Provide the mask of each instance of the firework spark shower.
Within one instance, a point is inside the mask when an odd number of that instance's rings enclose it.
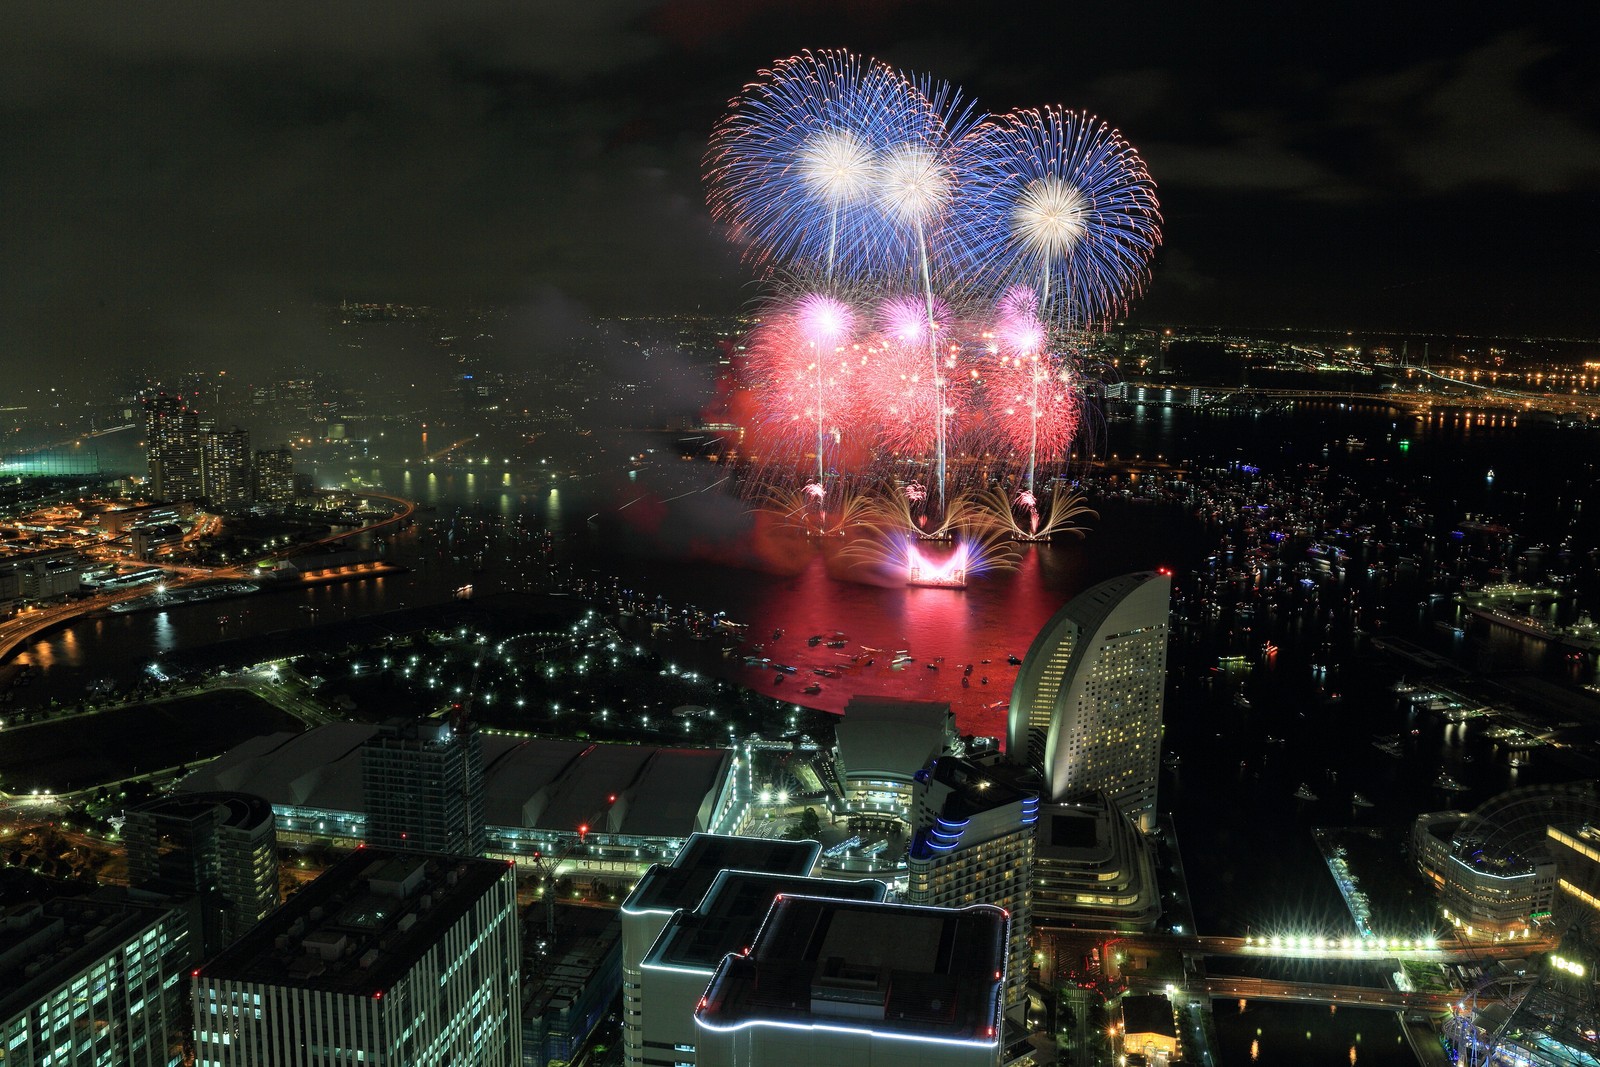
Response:
[[[1081,427],[1085,392],[1077,361],[1086,336],[1121,314],[1143,288],[1162,222],[1153,182],[1136,151],[1119,132],[1095,117],[1056,106],[982,116],[952,86],[841,50],[823,50],[780,60],[744,88],[712,135],[706,158],[709,207],[769,285],[741,383],[754,401],[753,448],[770,484],[804,471],[820,512],[833,483],[844,493],[883,483],[920,488],[921,524],[945,530],[949,513],[973,514],[946,494],[1008,499],[1038,526],[1040,466],[1064,462]]]

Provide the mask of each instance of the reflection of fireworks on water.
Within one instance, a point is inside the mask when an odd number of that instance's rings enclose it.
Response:
[[[1087,530],[1078,520],[1098,517],[1098,513],[1089,507],[1082,494],[1059,484],[1049,495],[1047,507],[1041,521],[1038,495],[1026,488],[1012,497],[1004,488],[995,487],[980,496],[977,503],[1013,539],[1030,541],[1045,541],[1058,534],[1073,534],[1082,538]],[[1019,521],[1019,511],[1024,521]]]

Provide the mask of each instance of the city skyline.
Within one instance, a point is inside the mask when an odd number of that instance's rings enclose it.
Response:
[[[1600,133],[1580,91],[1582,60],[1553,20],[1501,11],[1490,21],[1410,26],[1389,11],[1338,21],[1288,11],[1254,19],[1185,11],[1046,13],[1035,7],[988,18],[954,5],[826,5],[801,13],[710,3],[669,3],[556,15],[472,5],[422,5],[384,14],[380,32],[361,5],[337,15],[291,4],[256,22],[178,4],[135,20],[109,5],[67,18],[45,9],[23,14],[8,44],[0,113],[31,136],[9,139],[0,167],[14,218],[0,258],[0,363],[24,385],[52,361],[273,366],[336,349],[304,307],[341,298],[514,306],[532,320],[687,311],[736,312],[753,294],[705,208],[700,156],[717,115],[757,70],[798,49],[846,46],[905,68],[957,79],[979,107],[997,113],[1046,101],[1094,111],[1122,130],[1145,156],[1162,198],[1167,234],[1133,321],[1589,336],[1593,325],[1570,295],[1594,286],[1593,213],[1581,210],[1600,176]]]

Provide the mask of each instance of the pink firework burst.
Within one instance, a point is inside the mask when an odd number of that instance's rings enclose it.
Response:
[[[925,455],[933,449],[939,434],[941,410],[947,439],[954,437],[970,416],[972,376],[962,365],[961,346],[954,339],[957,330],[945,303],[935,300],[931,341],[927,304],[922,297],[904,296],[887,299],[878,309],[878,330],[860,367],[858,380],[866,414],[882,449],[897,455]]]
[[[809,293],[777,311],[751,336],[745,374],[757,407],[757,435],[765,449],[792,455],[834,451],[859,416],[854,409],[857,399],[853,381],[860,357],[849,343],[853,316],[848,306],[829,297]]]
[[[986,434],[996,451],[1012,452],[1024,456],[1034,453],[1039,461],[1054,461],[1066,456],[1078,430],[1081,399],[1069,362],[1046,353],[1010,354],[1003,350],[989,360],[983,374],[988,421]]]

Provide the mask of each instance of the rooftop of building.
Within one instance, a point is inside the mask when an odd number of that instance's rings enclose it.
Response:
[[[686,837],[709,822],[714,796],[732,770],[733,750],[676,748],[518,737],[484,732],[480,735],[484,767],[485,817],[488,825],[571,832],[586,824],[593,832],[646,837]],[[249,739],[183,780],[181,791],[239,790],[265,796],[274,806],[356,813],[365,811],[361,768],[362,746],[381,729],[371,724],[333,723],[301,733],[280,733]]]
[[[945,753],[956,734],[950,704],[942,702],[916,701],[857,694],[846,704],[842,718],[834,725],[840,761],[847,777],[897,779],[908,781],[933,758]]]
[[[722,871],[733,870],[793,876],[808,876],[820,853],[819,842],[763,839],[697,833],[692,836],[669,865],[655,864],[641,878],[623,905],[623,912],[670,912],[698,907]]]
[[[221,825],[246,830],[261,829],[272,824],[274,818],[271,805],[265,798],[253,794],[221,791],[172,794],[152,801],[129,810],[128,815],[151,815],[162,818],[175,818],[189,820],[216,812],[222,811]]]
[[[530,967],[526,972],[526,1009],[536,1014],[564,1011],[580,998],[588,985],[606,965],[610,956],[620,951],[620,919],[616,910],[558,903],[556,921],[557,938],[541,974]],[[525,930],[543,930],[545,903],[536,901],[526,912]],[[524,937],[524,952],[531,948],[534,938]]]
[[[700,903],[691,910],[681,911],[669,922],[643,961],[645,966],[657,965],[703,970],[708,976],[726,955],[745,950],[752,944],[776,897],[793,895],[876,902],[886,899],[888,885],[878,880],[848,881],[746,871],[725,870],[718,873]]]
[[[1177,1035],[1172,1005],[1166,997],[1158,994],[1135,996],[1125,996],[1121,1002],[1125,1034],[1156,1034],[1176,1039]]]
[[[162,918],[168,908],[131,902],[115,890],[103,890],[86,897],[60,897],[48,901],[15,904],[0,910],[0,1020],[9,1020],[48,993],[73,979],[94,960],[104,956]]]
[[[1007,818],[1005,833],[1019,832],[1038,823],[1039,799],[1036,792],[1018,786],[1013,777],[998,766],[988,766],[958,757],[939,757],[914,777],[926,786],[926,795],[919,793],[917,824],[909,852],[913,860],[922,861],[953,852],[963,845],[991,839],[999,827],[990,819],[983,838],[972,836],[971,820],[990,813]]]
[[[380,996],[402,977],[498,882],[510,876],[506,863],[453,856],[359,849],[298,892],[245,936],[196,971],[203,979],[311,989],[355,996]]]
[[[1021,802],[1038,799],[1038,793],[1017,786],[1012,777],[999,769],[958,757],[937,757],[925,770],[929,781],[948,788],[941,814],[948,819],[966,819],[978,814]]]
[[[710,1031],[764,1024],[815,1025],[936,1041],[995,1044],[1007,948],[1008,918],[1002,909],[984,904],[960,910],[791,896],[778,899],[749,954],[726,957],[719,967],[696,1014],[697,1025]]]

